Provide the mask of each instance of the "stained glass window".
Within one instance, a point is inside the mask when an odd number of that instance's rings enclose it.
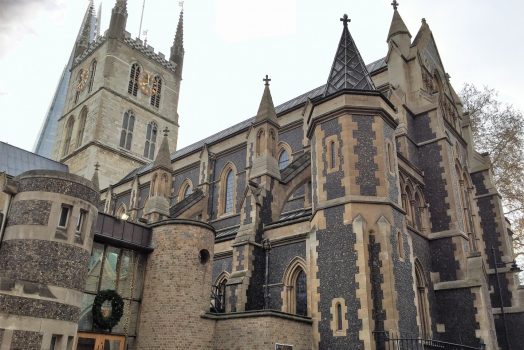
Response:
[[[229,170],[226,176],[225,200],[224,213],[228,213],[232,212],[233,208],[233,203],[234,181],[234,175],[232,170]]]

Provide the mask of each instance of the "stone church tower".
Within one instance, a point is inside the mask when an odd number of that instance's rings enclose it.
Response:
[[[72,78],[69,84],[64,110],[59,122],[57,139],[54,148],[53,158],[69,165],[70,172],[89,178],[95,163],[102,164],[99,175],[101,189],[117,182],[131,171],[153,160],[157,152],[160,141],[159,131],[166,127],[170,128],[169,141],[172,153],[176,148],[178,133],[178,104],[184,54],[183,41],[183,15],[181,11],[176,34],[168,60],[162,53],[155,53],[153,48],[139,39],[132,39],[126,30],[127,8],[126,0],[117,0],[112,11],[110,25],[104,36],[90,42],[86,35],[82,35],[75,45]]]

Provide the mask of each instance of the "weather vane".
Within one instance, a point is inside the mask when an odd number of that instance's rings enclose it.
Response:
[[[184,1],[179,1],[179,4],[178,2],[180,9],[181,7],[182,12],[184,8]]]

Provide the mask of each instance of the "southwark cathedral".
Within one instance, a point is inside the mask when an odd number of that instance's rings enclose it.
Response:
[[[323,86],[296,87],[296,98],[274,105],[269,77],[261,77],[259,105],[248,111],[245,120],[186,147],[177,148],[178,132],[184,132],[184,118],[177,113],[185,58],[182,11],[169,54],[163,54],[126,32],[127,1],[115,0],[108,29],[101,34],[92,3],[87,10],[72,53],[33,154],[0,142],[0,349],[120,350],[129,349],[264,349],[287,350],[334,349],[524,349],[524,294],[516,279],[511,227],[503,214],[501,198],[493,184],[489,154],[479,154],[474,147],[469,117],[450,82],[429,25],[424,19],[412,36],[394,2],[384,57],[371,63],[361,56],[347,16],[332,19],[341,32],[331,67],[313,67],[327,72]]]

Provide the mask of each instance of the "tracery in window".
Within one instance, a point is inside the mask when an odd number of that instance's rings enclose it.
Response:
[[[128,89],[128,93],[134,95],[132,96],[137,96],[138,89],[139,85],[139,83],[138,83],[141,70],[141,68],[139,64],[138,63],[134,63],[131,67],[129,80]]]
[[[151,93],[150,104],[158,109],[159,105],[161,96],[162,84],[162,80],[159,76],[155,76],[153,80],[153,83]]]
[[[144,157],[151,159],[154,159],[154,155],[155,151],[157,134],[158,128],[156,123],[155,122],[151,122],[147,125],[146,134],[146,140],[144,150],[144,154],[143,152]]]
[[[68,155],[70,146],[71,140],[74,124],[75,123],[74,116],[70,116],[69,120],[67,122],[65,129],[64,142],[62,152],[62,156]]]
[[[96,71],[97,61],[95,60],[93,60],[90,66],[90,74],[88,86],[88,92],[91,92],[93,87],[94,79]]]
[[[307,282],[306,275],[304,270],[300,270],[297,277],[295,285],[296,301],[296,314],[306,316],[307,314]]]
[[[131,110],[124,112],[120,141],[120,147],[122,147],[128,150],[132,149],[131,148],[131,145],[134,127],[135,117],[132,111]]]
[[[80,147],[82,145],[85,127],[86,123],[87,115],[87,107],[84,106],[81,111],[80,114],[79,123],[77,131],[76,140],[76,148]]]

